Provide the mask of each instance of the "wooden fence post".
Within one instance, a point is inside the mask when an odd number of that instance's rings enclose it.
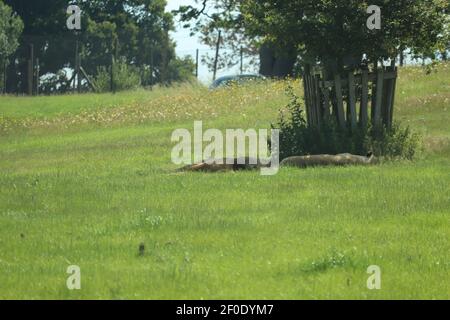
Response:
[[[356,102],[356,96],[355,77],[353,71],[350,71],[348,79],[349,97],[349,103],[348,107],[350,111],[351,126],[353,130],[356,129],[357,123]]]
[[[325,82],[324,80],[323,83],[323,94],[324,100],[323,104],[324,116],[327,120],[329,118],[331,114],[330,111],[330,93],[328,87],[326,87]]]
[[[318,85],[317,80],[317,76],[313,74],[312,81],[312,87],[313,91],[312,92],[314,99],[313,98],[314,112],[314,121],[316,126],[319,127],[320,127],[320,112],[319,107],[320,101],[320,97],[318,93],[317,87]]]
[[[322,122],[323,117],[322,106],[322,98],[320,93],[319,82],[319,77],[320,76],[316,75],[314,77],[314,94],[316,98],[315,104],[316,106],[316,108],[317,125],[320,129]]]
[[[303,80],[304,89],[305,103],[307,119],[308,126],[310,126],[312,125],[311,120],[311,100],[309,86],[309,66],[305,67],[304,79]]]
[[[376,126],[380,126],[381,122],[381,118],[383,94],[384,75],[384,71],[382,66],[377,72],[376,87],[376,96],[374,114],[373,124]]]
[[[312,72],[308,65],[306,66],[303,78],[306,113],[308,122],[308,126],[321,126],[323,120],[331,115],[330,106],[333,110],[333,115],[341,128],[346,129],[349,125],[354,131],[358,126],[365,128],[369,122],[369,100],[371,95],[371,118],[373,125],[378,127],[384,125],[389,128],[392,124],[397,74],[397,67],[394,65],[389,68],[379,67],[377,65],[375,71],[369,73],[369,69],[363,70],[358,74],[349,71],[347,79],[343,78],[338,74],[334,74],[334,79],[329,81],[324,81],[325,77]],[[344,102],[344,95],[349,98]],[[356,108],[359,102],[359,110]],[[370,96],[370,86],[372,87]],[[330,94],[331,89],[332,97]]]
[[[339,74],[335,74],[334,78],[335,84],[335,89],[337,104],[337,111],[338,121],[341,127],[341,128],[345,129],[346,124],[343,101],[342,90],[342,84],[341,79]]]
[[[368,122],[368,89],[369,81],[368,70],[363,70],[361,77],[362,85],[362,94],[361,98],[360,115],[360,124],[363,128],[367,126]]]
[[[389,126],[391,127],[393,123],[394,106],[395,100],[396,87],[398,74],[397,75],[398,70],[397,67],[394,67],[395,78],[393,79],[391,97],[391,104],[389,116]]]
[[[98,89],[96,85],[92,79],[90,79],[90,78],[82,66],[80,66],[80,71],[82,75],[83,75],[87,82],[89,86],[91,86],[95,93],[96,91],[97,93]]]
[[[310,74],[308,77],[308,88],[310,99],[310,107],[311,121],[311,125],[314,126],[316,125],[316,112],[315,103],[314,84],[314,79],[312,75]]]

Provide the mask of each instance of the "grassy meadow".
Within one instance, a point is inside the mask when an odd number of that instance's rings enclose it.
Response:
[[[140,90],[113,94],[94,94],[41,97],[0,96],[0,299],[362,299],[450,299],[450,64],[440,64],[436,72],[426,75],[421,67],[401,69],[397,90],[395,118],[420,133],[423,139],[423,148],[414,162],[398,161],[370,167],[282,169],[277,176],[265,177],[255,172],[205,174],[197,173],[175,174],[176,166],[171,163],[171,131],[180,128],[193,129],[193,120],[203,120],[204,128],[266,128],[278,119],[278,110],[286,105],[288,98],[285,94],[286,80],[211,92],[200,86],[183,85],[146,91]],[[81,290],[69,291],[66,286],[68,265],[78,265],[81,269]],[[379,265],[382,273],[382,290],[367,290],[369,265]],[[139,243],[145,243],[145,255],[139,256]],[[293,82],[298,91],[302,92],[300,82]]]

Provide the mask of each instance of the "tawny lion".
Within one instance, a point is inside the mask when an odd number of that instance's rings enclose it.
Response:
[[[372,165],[378,163],[378,159],[371,153],[364,157],[345,153],[346,154],[330,155],[323,154],[323,155],[298,156],[290,157],[285,159],[280,163],[280,167],[292,167],[305,168],[319,166],[337,166],[360,165]],[[268,164],[263,164],[258,160],[250,158],[236,158],[234,159],[226,159],[205,161],[199,164],[189,165],[179,169],[178,172],[209,172],[232,171],[253,170],[271,166]]]
[[[220,162],[218,159],[205,161],[199,164],[189,165],[179,169],[178,172],[197,172],[195,171],[204,172],[210,172],[231,171],[254,170],[270,166],[268,165],[263,165],[259,160],[251,158],[236,158],[232,159],[220,159]]]
[[[285,167],[296,167],[303,168],[319,166],[337,166],[360,165],[370,165],[378,163],[377,159],[371,152],[366,156],[362,156],[354,155],[347,153],[335,155],[321,155],[299,156],[290,157],[283,160],[280,164],[280,166]]]

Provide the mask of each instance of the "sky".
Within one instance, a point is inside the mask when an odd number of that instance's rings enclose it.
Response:
[[[207,66],[201,64],[201,56],[209,53],[212,57],[214,54],[214,50],[207,46],[201,44],[197,36],[191,37],[189,29],[184,29],[179,21],[175,19],[175,25],[176,31],[171,34],[172,38],[177,44],[176,51],[178,56],[183,57],[190,54],[195,60],[196,50],[199,49],[200,53],[199,79],[205,83],[212,83],[212,72],[208,70]],[[166,11],[178,9],[180,5],[195,5],[194,0],[167,0],[168,4],[167,3]],[[239,66],[234,67],[236,68],[228,69],[218,70],[217,77],[239,73]]]

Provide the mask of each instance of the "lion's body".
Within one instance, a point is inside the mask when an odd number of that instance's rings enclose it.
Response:
[[[303,168],[319,166],[337,166],[360,165],[369,165],[376,164],[377,160],[373,155],[363,156],[352,155],[347,153],[348,154],[328,155],[320,155],[302,156],[290,157],[285,159],[281,162],[280,166],[285,167],[296,167]]]
[[[297,156],[286,158],[280,163],[280,167],[293,167],[304,168],[320,166],[336,166],[359,165],[369,165],[376,164],[377,162],[376,158],[371,154],[366,157],[349,154],[340,154],[338,155],[321,155],[301,156]],[[254,170],[266,167],[270,167],[270,164],[263,164],[258,160],[250,158],[236,158],[232,159],[210,160],[197,164],[185,166],[177,171],[182,172],[212,172],[231,171]]]
[[[267,166],[262,164],[259,160],[251,158],[237,158],[233,159],[229,159],[211,160],[205,161],[199,164],[189,165],[178,170],[184,172],[197,172],[195,171],[204,172],[210,172],[231,171],[254,170],[262,168]]]

